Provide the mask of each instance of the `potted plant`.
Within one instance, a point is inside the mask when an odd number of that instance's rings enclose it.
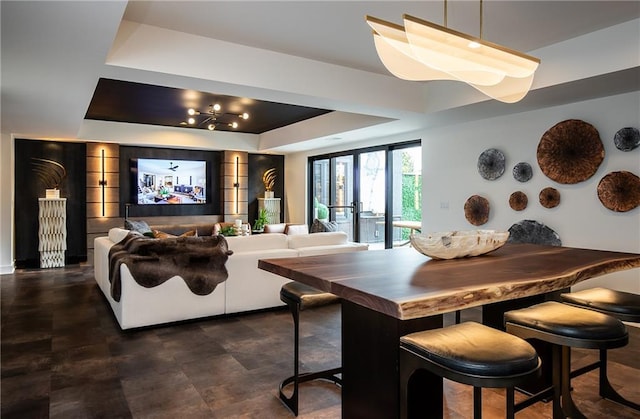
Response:
[[[317,205],[317,218],[320,220],[328,220],[329,216],[329,212],[328,208],[325,204],[319,203]]]
[[[258,217],[255,221],[253,228],[254,231],[263,231],[265,225],[269,222],[266,208],[263,208],[259,210]]]
[[[228,237],[233,236],[237,236],[238,234],[237,230],[236,230],[235,226],[231,225],[227,225],[229,226],[223,226],[220,231],[220,235]]]

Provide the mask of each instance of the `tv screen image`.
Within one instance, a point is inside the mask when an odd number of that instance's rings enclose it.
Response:
[[[137,204],[142,205],[191,204],[206,204],[206,161],[150,159],[137,158]]]

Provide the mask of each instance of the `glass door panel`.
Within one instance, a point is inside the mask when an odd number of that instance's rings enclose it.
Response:
[[[330,186],[331,182],[330,167],[330,159],[321,159],[313,162],[313,180],[312,185],[313,207],[313,215],[312,220],[317,219],[328,220],[329,216],[329,212],[327,206],[330,202]]]
[[[370,152],[359,154],[359,189],[360,195],[358,200],[361,204],[358,227],[360,242],[370,244],[370,249],[380,249],[385,248],[386,180],[386,150]]]
[[[353,155],[348,155],[326,159],[314,160],[313,165],[313,219],[318,219],[322,221],[335,221],[338,225],[339,230],[346,232],[350,241],[354,241],[353,188],[354,184],[353,179]]]
[[[353,189],[353,175],[354,171],[352,155],[335,157],[331,159],[333,173],[335,173],[334,188],[335,193],[332,202],[329,206],[330,210],[330,219],[336,221],[340,230],[346,232],[350,241],[354,241],[354,209],[353,204],[354,200]]]
[[[393,184],[392,193],[392,215],[393,247],[408,245],[410,234],[421,230],[422,179],[421,171],[422,167],[422,155],[421,146],[407,148],[395,149],[392,152],[393,169],[392,180]]]

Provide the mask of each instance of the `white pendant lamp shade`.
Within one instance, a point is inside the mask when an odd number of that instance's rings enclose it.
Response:
[[[402,79],[414,81],[441,80],[452,80],[465,82],[494,99],[509,103],[513,103],[522,99],[530,89],[535,71],[539,64],[539,60],[526,55],[408,15],[404,15],[404,27],[367,15],[366,20],[374,32],[374,41],[377,52],[385,67],[395,76]]]
[[[452,80],[452,77],[446,73],[425,65],[414,57],[403,27],[387,22],[375,20],[368,21],[369,25],[374,29],[374,43],[380,59],[388,70],[395,76],[401,79],[415,81],[434,80]]]

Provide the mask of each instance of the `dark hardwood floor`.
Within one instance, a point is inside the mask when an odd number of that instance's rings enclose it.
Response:
[[[294,416],[277,400],[278,383],[292,372],[293,325],[289,311],[281,310],[219,318],[125,332],[120,331],[106,302],[94,281],[91,265],[56,269],[25,271],[0,276],[1,308],[1,418],[289,418]],[[340,365],[340,307],[335,305],[302,312],[301,349],[305,369],[314,370]],[[614,384],[627,397],[640,402],[640,330],[630,327],[631,341],[628,346],[610,352],[610,375]],[[597,391],[597,372],[592,372],[573,380],[574,398],[588,418],[638,418],[637,412],[599,398]],[[300,418],[340,418],[340,389],[329,382],[312,382],[304,385],[301,391]],[[445,388],[446,418],[471,418],[471,388],[447,381]],[[504,393],[500,390],[483,390],[484,412],[486,418],[504,418]],[[522,418],[551,418],[550,403],[539,403],[518,414]],[[596,357],[595,351],[574,351],[573,362],[581,366]],[[463,320],[477,319],[477,310],[463,311]]]

